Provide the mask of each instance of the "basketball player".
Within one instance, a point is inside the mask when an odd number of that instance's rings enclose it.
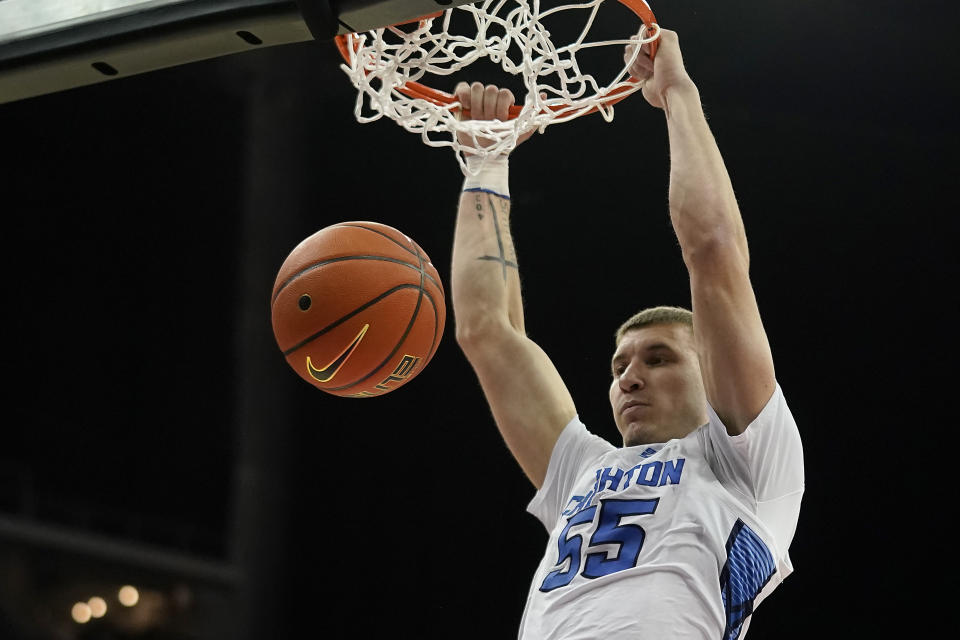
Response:
[[[624,445],[621,449],[590,433],[578,419],[574,401],[547,355],[525,335],[517,261],[511,239],[507,157],[503,157],[464,182],[456,228],[451,283],[457,340],[477,374],[503,439],[537,491],[527,509],[545,525],[550,539],[531,584],[519,634],[521,639],[656,638],[726,640],[745,636],[753,610],[792,570],[788,549],[795,531],[805,481],[799,433],[775,376],[773,361],[748,273],[749,257],[744,228],[728,175],[702,110],[697,88],[685,70],[676,33],[663,29],[655,61],[651,61],[645,45],[630,73],[646,80],[643,97],[665,113],[671,159],[669,213],[689,275],[693,310],[658,306],[639,313],[620,326],[611,363],[610,403]],[[457,86],[456,95],[472,118],[505,120],[514,99],[509,91],[478,84]],[[635,290],[638,279],[625,277],[624,291]]]

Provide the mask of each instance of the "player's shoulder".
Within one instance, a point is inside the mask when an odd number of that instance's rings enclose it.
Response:
[[[577,414],[569,422],[562,431],[554,448],[553,455],[574,453],[582,460],[599,458],[617,452],[618,448],[608,440],[590,430],[583,422]]]

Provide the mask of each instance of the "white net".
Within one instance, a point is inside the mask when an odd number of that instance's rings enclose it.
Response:
[[[489,0],[448,9],[439,17],[341,37],[340,48],[346,62],[342,67],[358,90],[354,116],[363,124],[387,116],[411,132],[419,134],[426,145],[453,148],[464,172],[468,172],[463,152],[485,158],[511,152],[522,134],[597,111],[608,121],[613,120],[613,103],[641,88],[643,84],[628,74],[632,59],[623,64],[622,50],[628,44],[637,44],[633,56],[639,55],[641,44],[655,41],[660,33],[644,0],[620,0],[635,12],[618,21],[624,36],[592,41],[588,39],[604,0],[595,0],[541,7],[540,0]],[[451,95],[420,83],[438,84],[433,76],[450,76],[484,57],[499,65],[504,72],[523,80],[522,108],[507,121],[460,119],[459,105]],[[608,58],[619,64],[597,71],[582,64],[583,52],[599,47],[619,47],[619,53]],[[573,13],[583,17],[583,26],[575,28],[570,44],[553,43],[548,25],[569,24]],[[640,12],[645,9],[650,25],[644,25]],[[603,83],[597,79],[605,71],[610,80]],[[474,172],[483,163],[472,164]]]

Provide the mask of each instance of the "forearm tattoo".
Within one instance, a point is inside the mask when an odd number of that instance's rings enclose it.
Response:
[[[516,257],[508,222],[508,205],[503,204],[498,208],[494,198],[489,194],[477,192],[476,196],[475,205],[479,220],[484,219],[482,202],[482,198],[486,197],[493,214],[492,218],[499,252],[499,256],[486,255],[476,258],[480,260],[499,262],[502,269],[504,281],[507,281],[507,268],[518,269]]]

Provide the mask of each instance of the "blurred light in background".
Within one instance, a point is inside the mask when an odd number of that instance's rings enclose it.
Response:
[[[78,602],[73,605],[71,612],[72,618],[78,623],[83,624],[88,622],[91,618],[91,607],[86,603]]]
[[[118,591],[118,599],[122,605],[129,607],[136,605],[139,600],[139,593],[135,587],[129,585],[125,585]]]
[[[101,618],[107,613],[107,605],[104,599],[98,596],[93,596],[87,603],[90,609],[91,615],[94,618]]]

